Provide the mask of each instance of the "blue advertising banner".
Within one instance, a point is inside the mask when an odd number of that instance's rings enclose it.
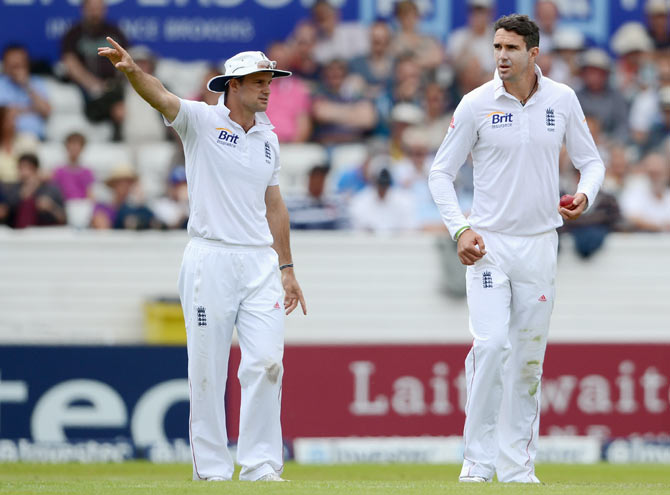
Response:
[[[240,51],[251,49],[265,49],[272,40],[285,39],[300,20],[309,17],[309,10],[315,0],[108,0],[108,17],[118,23],[133,43],[147,45],[162,56],[185,60],[206,59],[214,62],[223,60]],[[60,57],[60,40],[69,27],[80,17],[80,0],[0,0],[0,47],[10,43],[20,43],[28,46],[32,58],[54,62]],[[622,23],[633,20],[643,21],[643,2],[636,0],[564,0],[558,2],[562,12],[562,24],[574,26],[582,30],[591,42],[606,47],[609,37]],[[449,33],[466,22],[466,1],[416,0],[423,13],[422,30],[445,41]],[[342,19],[368,24],[377,18],[390,18],[394,0],[333,0],[333,4],[340,7]],[[535,0],[497,0],[494,16],[518,12],[532,15]]]
[[[0,461],[118,461],[137,456],[153,458],[162,457],[168,461],[189,461],[188,432],[189,401],[186,348],[180,347],[36,347],[0,346]]]

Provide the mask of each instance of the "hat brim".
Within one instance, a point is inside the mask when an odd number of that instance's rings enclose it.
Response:
[[[291,76],[293,72],[274,69],[262,69],[260,70],[254,70],[245,74],[227,75],[222,75],[216,76],[209,80],[207,84],[208,90],[215,93],[224,93],[226,83],[231,79],[243,77],[250,74],[262,72],[272,72],[273,78],[286,77]]]

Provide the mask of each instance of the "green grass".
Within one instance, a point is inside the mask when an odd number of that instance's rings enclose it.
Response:
[[[291,479],[291,483],[190,482],[191,470],[190,465],[159,465],[142,462],[129,462],[122,464],[0,464],[0,494],[24,495],[47,494],[87,495],[150,494],[162,495],[211,493],[316,495],[365,494],[393,495],[398,494],[497,494],[510,495],[530,493],[555,494],[670,494],[670,467],[657,465],[614,465],[602,464],[590,466],[558,465],[542,465],[537,468],[537,475],[544,482],[540,485],[500,484],[496,482],[487,484],[460,484],[456,481],[460,467],[455,465],[381,465],[307,466],[290,463],[286,465],[284,477]]]

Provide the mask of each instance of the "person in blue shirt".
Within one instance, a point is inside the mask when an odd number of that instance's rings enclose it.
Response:
[[[43,140],[45,136],[45,121],[51,112],[51,108],[48,99],[47,89],[42,79],[30,75],[30,61],[28,52],[23,45],[13,44],[4,48],[2,59],[4,74],[0,75],[0,105],[15,108],[18,112],[15,123],[17,133],[31,134],[37,138]]]

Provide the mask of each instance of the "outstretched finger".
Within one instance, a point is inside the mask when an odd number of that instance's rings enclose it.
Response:
[[[108,36],[107,38],[106,36],[107,41],[123,56],[123,55],[127,55],[127,53],[123,47],[119,44],[112,38]]]
[[[301,292],[299,295],[299,299],[300,305],[302,309],[304,315],[307,315],[307,309],[305,301],[303,296]]]

